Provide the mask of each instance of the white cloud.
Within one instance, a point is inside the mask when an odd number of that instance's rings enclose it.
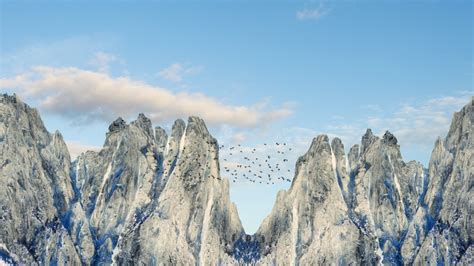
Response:
[[[102,148],[100,147],[88,144],[83,143],[78,141],[68,140],[67,140],[65,141],[67,146],[72,160],[74,160],[82,153],[88,151],[98,151]]]
[[[322,18],[328,14],[329,10],[320,5],[320,6],[314,8],[310,8],[308,7],[303,9],[296,12],[296,18],[299,20],[318,20]]]
[[[25,73],[12,77],[0,79],[0,88],[15,92],[21,97],[38,101],[40,109],[72,119],[76,124],[98,120],[109,122],[119,116],[126,118],[134,117],[141,112],[145,113],[155,122],[171,121],[179,117],[186,117],[192,115],[202,117],[208,124],[226,124],[242,128],[252,128],[263,127],[276,120],[284,118],[292,114],[292,104],[286,103],[274,109],[267,108],[267,104],[257,103],[253,106],[230,106],[201,93],[173,92],[164,88],[153,86],[138,80],[134,80],[128,77],[113,77],[106,73],[85,70],[73,67],[63,67],[57,68],[45,66],[38,66]]]
[[[163,78],[170,81],[177,82],[181,82],[185,76],[195,75],[202,71],[203,67],[201,66],[193,66],[189,64],[185,64],[175,63],[159,71],[158,75]]]

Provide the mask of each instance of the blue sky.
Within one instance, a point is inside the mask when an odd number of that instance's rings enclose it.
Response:
[[[212,133],[222,144],[239,142],[248,147],[258,146],[265,141],[285,141],[296,147],[290,157],[289,167],[293,167],[296,158],[308,148],[312,138],[321,133],[342,137],[348,151],[349,146],[358,142],[368,126],[380,135],[388,128],[398,137],[404,158],[419,160],[426,165],[435,139],[447,132],[452,113],[462,107],[473,96],[472,25],[472,1],[255,1],[208,1],[174,2],[146,1],[113,3],[105,0],[94,4],[90,1],[1,1],[0,83],[2,91],[15,92],[27,102],[39,108],[49,130],[60,129],[73,153],[102,146],[107,126],[114,117],[121,115],[131,120],[141,111],[153,118],[155,124],[169,128],[173,119],[198,114],[206,120]],[[277,190],[288,188],[288,183],[282,182],[272,186],[239,182],[231,185],[232,200],[236,202],[245,230],[254,232],[273,206]]]

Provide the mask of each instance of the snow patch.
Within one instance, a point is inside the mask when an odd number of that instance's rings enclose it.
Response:
[[[180,157],[184,148],[184,146],[186,139],[187,123],[185,127],[179,143],[179,155]]]
[[[133,215],[136,209],[137,205],[137,194],[139,193],[139,189],[137,189],[134,194],[134,198],[130,207],[128,214],[126,215],[125,222],[127,222],[131,220],[131,215]],[[122,237],[121,233],[118,238],[117,243],[114,248],[112,252],[112,265],[116,265],[115,259],[116,255],[117,255],[120,253],[121,249],[119,248],[119,244]],[[138,174],[138,178],[140,178],[141,174],[141,162],[139,159]]]
[[[103,180],[101,186],[101,192],[99,196],[99,199],[102,194],[103,194],[102,192],[107,180],[109,179],[112,166],[112,160],[108,165],[106,172],[103,177]]]
[[[81,156],[79,156],[76,163],[76,170],[75,168],[76,172],[75,173],[76,185],[77,187],[77,182],[78,182],[77,178],[79,177],[80,165]],[[83,189],[85,183],[85,179],[87,178],[83,178],[83,179],[80,186],[81,190]]]
[[[400,206],[402,207],[402,211],[404,211],[403,196],[401,188],[399,182],[398,177],[395,172],[395,171],[391,158],[390,154],[388,154],[388,159],[394,176],[394,180],[395,186],[398,192],[400,197],[399,202],[400,200]]]
[[[336,184],[340,184],[339,183],[337,172],[337,161],[335,155],[331,146],[330,145],[331,153],[332,167],[335,179]],[[344,197],[342,193],[342,191],[340,187],[338,185],[342,201],[345,202]]]
[[[377,237],[377,247],[378,247],[376,251],[375,252],[380,258],[379,265],[383,265],[383,263],[382,263],[384,258],[382,249],[380,247],[379,242]]]
[[[172,136],[168,137],[166,143],[164,153],[165,157],[167,155],[169,150],[170,144],[172,137],[170,137]]]
[[[366,192],[367,194],[367,207],[368,215],[367,219],[369,220],[371,224],[371,228],[372,232],[375,237],[376,246],[377,248],[375,252],[379,257],[380,258],[379,265],[383,265],[383,258],[384,260],[383,252],[380,246],[380,242],[376,232],[375,222],[372,213],[370,205],[370,200],[371,182],[371,178],[368,178],[368,188]]]
[[[351,169],[350,170],[349,162],[347,154],[344,155],[346,169],[346,173],[349,177],[350,173]]]
[[[105,174],[104,174],[102,183],[100,188],[101,190],[99,191],[101,191],[98,197],[97,196],[97,201],[99,201],[103,195],[105,185],[108,179],[110,178],[111,174],[112,164],[115,159],[115,156],[117,152],[120,147],[121,143],[121,139],[120,138],[117,142],[117,145],[112,155],[112,159],[110,163],[109,163]]]
[[[292,260],[295,265],[297,264],[296,258],[297,256],[296,252],[298,237],[298,215],[297,200],[294,200],[293,206],[292,209],[292,224],[291,233],[293,237],[294,249],[293,251],[292,249],[292,257],[291,262]]]
[[[210,186],[210,192],[209,192],[205,211],[203,221],[203,228],[201,236],[201,242],[203,243],[207,243],[207,236],[210,223],[210,219],[212,207],[214,201],[213,197],[214,191],[214,186]],[[204,265],[206,265],[205,260],[205,256],[204,251],[206,250],[205,248],[204,250],[202,246],[200,251],[199,258],[199,264]]]
[[[0,266],[9,266],[14,264],[10,264],[10,263],[6,261],[1,258],[0,259]]]
[[[117,262],[115,260],[116,256],[120,253],[121,249],[120,250],[119,245],[121,238],[121,234],[118,239],[117,243],[114,249],[113,248],[112,257],[112,265],[117,265]]]

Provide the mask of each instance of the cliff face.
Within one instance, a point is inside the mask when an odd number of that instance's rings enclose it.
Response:
[[[346,264],[350,262],[361,263],[374,263],[378,260],[374,252],[370,253],[372,236],[360,230],[354,222],[350,219],[347,205],[344,198],[339,181],[344,178],[346,165],[340,140],[335,139],[331,147],[327,135],[321,135],[314,139],[307,153],[299,159],[296,165],[296,174],[290,189],[279,193],[274,207],[271,214],[266,218],[257,233],[263,241],[264,258],[258,263],[284,265],[290,264],[315,265],[330,263]]]
[[[416,214],[417,218],[408,232],[411,241],[407,241],[402,248],[402,254],[407,262],[424,263],[436,263],[453,264],[457,262],[464,264],[472,264],[474,257],[473,237],[474,193],[474,158],[473,153],[474,149],[473,132],[474,110],[474,104],[472,100],[471,102],[454,115],[447,137],[443,140],[437,139],[429,165],[429,181],[425,197],[422,206]]]
[[[29,107],[14,96],[1,95],[0,107],[0,262],[32,264],[136,264],[194,265],[239,264],[278,265],[359,264],[472,264],[473,252],[473,139],[472,135],[473,101],[455,114],[447,137],[436,141],[428,170],[416,161],[403,162],[396,137],[388,131],[380,138],[367,129],[359,145],[354,145],[345,155],[343,143],[337,138],[330,140],[325,134],[315,137],[308,151],[297,160],[295,176],[289,190],[279,192],[273,209],[254,236],[245,235],[235,205],[229,201],[229,180],[220,174],[218,145],[200,118],[190,117],[187,123],[179,119],[175,122],[169,135],[161,128],[152,128],[151,121],[142,114],[129,124],[119,117],[109,127],[103,147],[99,152],[87,151],[71,163],[67,148],[59,132],[50,135],[45,128],[37,111]]]
[[[78,237],[74,240],[84,243],[84,262],[124,263],[141,262],[147,264],[161,262],[176,264],[216,263],[230,259],[226,252],[226,246],[232,245],[232,237],[237,238],[243,231],[235,206],[229,201],[229,185],[227,180],[220,177],[219,169],[217,141],[210,135],[203,121],[199,118],[191,117],[187,124],[181,120],[175,121],[169,140],[163,129],[157,128],[154,136],[150,121],[141,113],[137,120],[127,125],[120,117],[110,125],[103,149],[97,153],[89,152],[79,157],[74,168],[82,208],[78,208],[77,216],[81,222],[77,223],[76,232],[86,227],[83,238]],[[89,248],[89,243],[93,243],[93,249]]]
[[[191,116],[186,126],[180,119],[174,125],[169,146],[164,151],[169,155],[165,157],[163,169],[166,182],[157,200],[143,213],[135,216],[119,240],[115,259],[119,264],[137,262],[147,264],[164,263],[172,265],[188,265],[199,264],[203,265],[227,263],[234,261],[230,255],[233,242],[243,231],[235,206],[229,201],[229,185],[227,179],[223,179],[219,172],[218,149],[217,141],[210,135],[202,120]]]
[[[81,232],[73,236],[75,241],[79,244],[83,259],[85,263],[98,262],[111,262],[111,256],[120,234],[133,217],[135,212],[151,204],[157,195],[155,188],[159,185],[161,178],[159,170],[163,156],[156,144],[150,121],[144,115],[140,114],[137,120],[128,125],[120,117],[110,125],[103,148],[98,152],[87,152],[78,157],[70,172],[75,183],[78,196],[74,207],[71,221],[74,232]]]
[[[14,96],[2,95],[0,99],[0,237],[0,257],[7,261],[28,263],[33,262],[48,264],[71,262],[78,263],[80,259],[69,236],[68,230],[63,225],[70,204],[74,196],[72,183],[69,178],[70,156],[60,133],[51,134],[47,132],[37,111],[29,107]]]
[[[256,234],[262,239],[261,249],[264,254],[261,264],[283,264],[300,265],[331,263],[344,264],[349,261],[363,264],[380,262],[384,264],[473,264],[473,229],[474,197],[473,190],[474,178],[472,125],[474,114],[472,101],[459,112],[455,113],[449,132],[445,140],[438,139],[433,151],[428,170],[416,161],[403,162],[396,137],[387,131],[382,138],[373,135],[370,129],[363,135],[360,146],[355,144],[345,157],[342,142],[335,137],[330,145],[327,136],[322,135],[315,138],[308,152],[297,161],[296,174],[290,189],[279,193],[273,209]]]
[[[130,124],[119,118],[110,125],[103,148],[98,152],[89,151],[79,156],[72,164],[65,143],[59,133],[48,134],[36,110],[29,107],[14,96],[3,95],[1,99],[0,128],[1,169],[0,178],[3,187],[0,191],[1,219],[1,234],[0,257],[3,261],[12,262],[48,264],[57,262],[62,265],[66,262],[80,264],[143,262],[168,262],[172,264],[212,264],[229,261],[236,262],[231,255],[233,243],[243,232],[236,208],[230,201],[228,181],[220,176],[217,141],[210,135],[203,121],[192,116],[187,124],[181,120],[176,120],[169,138],[163,129],[157,128],[153,131],[150,120],[142,114]]]
[[[343,145],[337,137],[329,144],[328,136],[322,135],[315,138],[308,152],[298,160],[296,175],[292,185],[288,192],[283,192],[278,195],[276,204],[270,216],[265,220],[258,233],[270,240],[264,247],[269,250],[271,260],[278,263],[311,264],[329,262],[337,262],[343,264],[347,262],[370,263],[382,262],[387,263],[401,263],[399,248],[423,192],[424,172],[422,166],[415,162],[406,163],[402,160],[396,138],[390,132],[386,132],[382,139],[375,137],[369,129],[362,138],[361,149],[358,145],[351,148],[349,156],[345,157]]]

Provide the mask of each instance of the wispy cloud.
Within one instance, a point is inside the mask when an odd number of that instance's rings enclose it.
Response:
[[[150,85],[142,81],[133,79],[129,77],[114,77],[106,73],[91,71],[73,67],[59,67],[37,66],[26,72],[16,76],[0,79],[0,87],[8,91],[16,92],[22,97],[33,99],[39,102],[40,109],[71,119],[76,123],[85,123],[96,120],[100,120],[109,122],[119,116],[126,118],[133,117],[138,113],[144,112],[155,122],[162,122],[192,115],[199,116],[211,124],[224,124],[244,128],[254,128],[263,127],[279,119],[287,117],[293,113],[293,106],[289,103],[285,103],[276,108],[269,108],[267,104],[258,102],[252,106],[235,106],[225,104],[216,99],[201,93],[173,92],[165,88]]]
[[[158,75],[163,78],[170,81],[177,82],[181,82],[187,76],[195,75],[202,71],[203,67],[201,66],[195,66],[188,64],[174,63],[158,72]]]
[[[116,41],[112,36],[94,35],[81,35],[79,36],[74,36],[62,39],[50,40],[46,42],[36,41],[24,46],[19,46],[15,49],[9,50],[4,49],[0,50],[0,71],[4,76],[8,73],[19,73],[26,70],[35,65],[47,64],[51,66],[62,66],[66,64],[78,66],[84,66],[90,56],[98,51],[104,51]]]
[[[325,8],[321,3],[318,7],[306,7],[303,9],[296,12],[296,18],[299,20],[318,20],[322,18],[328,14],[329,13],[329,9]]]
[[[346,144],[351,145],[360,142],[360,138],[367,128],[372,128],[375,134],[382,135],[385,130],[390,130],[397,138],[401,146],[406,150],[421,151],[424,153],[429,154],[437,137],[443,137],[447,134],[452,118],[453,113],[460,110],[466,104],[467,104],[474,93],[473,91],[463,91],[453,95],[434,97],[416,102],[412,102],[400,103],[393,112],[383,110],[378,106],[370,106],[370,109],[375,110],[370,115],[351,121],[338,121],[325,127],[330,135],[340,136]],[[367,106],[362,106],[363,109],[367,109]]]
[[[464,105],[468,103],[473,92],[466,94],[461,94],[454,96],[444,96],[435,98],[431,98],[418,104],[402,104],[399,110],[392,115],[387,117],[381,117],[371,122],[371,126],[380,128],[382,124],[389,128],[399,139],[403,144],[425,150],[429,150],[433,147],[434,142],[437,137],[444,137],[449,129],[453,113],[460,110]]]
[[[91,65],[96,67],[99,72],[105,73],[109,73],[110,68],[111,64],[116,63],[120,64],[121,65],[125,65],[125,64],[124,60],[113,54],[102,52],[96,52],[94,56],[89,62]]]

